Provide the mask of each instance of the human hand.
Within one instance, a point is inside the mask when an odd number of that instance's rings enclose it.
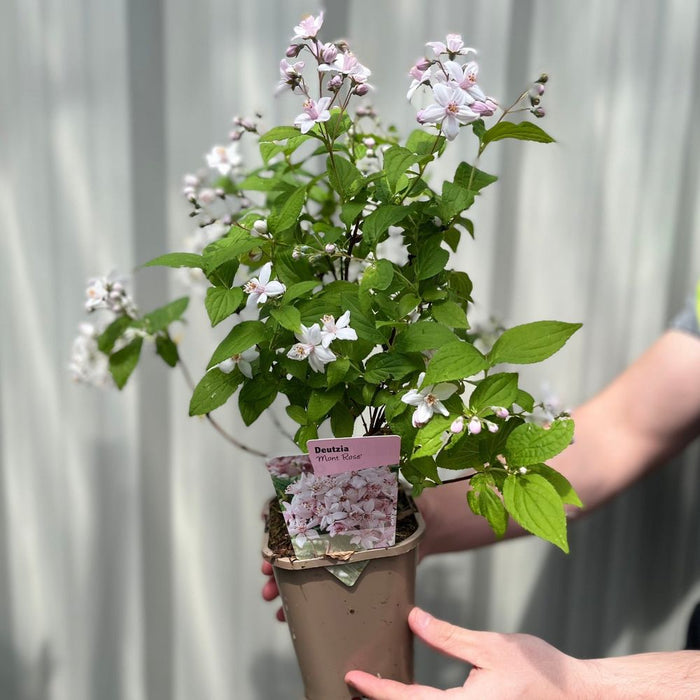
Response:
[[[262,588],[262,596],[265,601],[274,601],[279,595],[279,591],[273,575],[273,568],[271,564],[264,560],[261,568],[262,572],[267,578],[267,579]],[[276,612],[276,618],[280,621],[285,622],[285,617],[284,612],[282,607],[279,607]]]
[[[503,634],[467,630],[435,618],[417,607],[409,613],[408,622],[414,633],[426,643],[441,652],[473,664],[473,668],[463,686],[444,691],[421,685],[408,685],[391,680],[381,679],[361,671],[351,671],[346,674],[345,681],[365,696],[374,700],[426,700],[447,696],[469,700],[511,700],[516,699],[553,700],[589,697],[584,686],[588,672],[587,662],[566,655],[537,637],[520,634]]]

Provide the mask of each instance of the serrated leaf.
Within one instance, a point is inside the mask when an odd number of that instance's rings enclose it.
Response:
[[[295,333],[300,330],[301,322],[301,315],[298,309],[289,305],[284,305],[271,310],[271,316],[284,328]]]
[[[491,184],[497,181],[497,176],[491,175],[472,166],[466,162],[462,162],[457,167],[454,178],[454,182],[460,186],[473,192],[478,191]]]
[[[462,380],[472,376],[488,367],[484,357],[471,343],[455,341],[453,336],[452,340],[443,344],[437,344],[438,350],[429,362],[424,384],[433,384],[446,381]]]
[[[536,464],[528,467],[528,471],[536,473],[544,477],[555,489],[559,495],[563,503],[575,506],[580,508],[584,506],[578,495],[568,480],[559,472],[544,464]]]
[[[307,410],[309,420],[317,424],[321,418],[325,417],[334,405],[335,406],[341,399],[344,392],[343,387],[335,387],[334,389],[322,391],[312,391],[309,400]]]
[[[419,129],[415,129],[408,137],[406,144],[406,148],[419,156],[430,155],[440,150],[445,143],[445,137],[433,135]]]
[[[393,145],[384,152],[383,160],[387,181],[392,191],[395,192],[398,181],[406,172],[418,160],[415,154],[408,149],[397,145]]]
[[[169,324],[180,319],[187,308],[189,301],[189,297],[181,297],[167,304],[144,315],[141,320],[144,326],[149,333],[153,334],[167,329]]]
[[[205,300],[205,305],[212,327],[216,325],[237,311],[244,299],[244,292],[239,288],[227,289],[219,287],[213,287],[207,289]]]
[[[574,421],[568,418],[557,419],[547,428],[530,423],[526,423],[515,428],[507,438],[505,455],[508,462],[511,466],[528,466],[544,462],[562,452],[571,442],[574,432]]]
[[[526,530],[554,544],[565,552],[569,552],[567,537],[566,519],[561,499],[556,490],[544,477],[538,474],[530,473],[523,475],[508,475],[504,483],[503,494],[505,507],[511,516]]]
[[[405,327],[397,336],[394,347],[398,352],[418,352],[440,348],[445,344],[454,342],[458,340],[452,331],[444,325],[430,321],[419,321]]]
[[[483,145],[499,140],[508,138],[546,143],[551,143],[555,140],[538,126],[531,122],[524,121],[516,124],[516,123],[506,121],[502,121],[485,131],[481,140]]]
[[[315,425],[309,424],[299,428],[294,437],[294,441],[303,452],[307,452],[307,441],[318,438],[318,431]]]
[[[487,473],[477,473],[470,479],[470,489],[467,493],[468,504],[473,513],[486,518],[497,537],[502,537],[506,532],[508,521],[508,514],[502,500],[494,491],[495,483],[491,475]]]
[[[219,345],[214,352],[207,366],[207,370],[211,368],[235,354],[239,354],[255,345],[264,341],[267,336],[267,329],[264,323],[257,321],[243,321],[234,327]]]
[[[296,224],[302,211],[307,195],[306,186],[302,186],[291,192],[290,196],[284,197],[280,196],[276,201],[267,220],[269,229],[271,233],[276,234],[286,230]]]
[[[162,255],[155,258],[144,264],[143,267],[157,266],[161,266],[173,268],[183,268],[181,267],[203,269],[203,257],[194,253],[180,252],[174,252]]]
[[[380,206],[373,212],[366,217],[362,226],[363,237],[370,245],[374,245],[382,239],[383,234],[387,231],[389,227],[397,224],[402,220],[410,213],[408,208],[403,206],[397,205],[385,204]]]
[[[229,235],[214,242],[207,246],[203,256],[205,273],[210,274],[225,264],[233,262],[237,263],[241,256],[260,246],[261,240],[253,237],[246,231],[240,228],[234,228]]]
[[[328,180],[331,186],[340,196],[343,201],[350,199],[357,194],[364,184],[364,178],[361,172],[347,159],[337,153],[332,158],[329,156],[326,162]]]
[[[205,374],[196,386],[190,401],[189,412],[190,416],[207,414],[224,404],[235,391],[244,378],[238,370],[227,374],[222,372],[218,369],[212,369]]]
[[[434,414],[430,420],[422,427],[418,431],[415,437],[415,447],[411,459],[427,456],[432,456],[436,454],[442,446],[444,433],[450,426],[454,418],[450,416],[446,416],[439,414]]]
[[[374,319],[371,315],[365,314],[355,295],[341,293],[341,306],[345,309],[351,311],[351,326],[356,332],[359,338],[366,341],[377,344],[385,342],[385,337],[377,328]]]
[[[519,388],[514,402],[519,406],[525,411],[529,413],[533,411],[535,402],[533,397],[527,392]]]
[[[287,303],[299,298],[306,296],[311,292],[319,285],[318,281],[308,280],[310,281],[304,281],[298,282],[289,286],[283,296],[281,301]]]
[[[350,362],[348,358],[340,357],[333,362],[329,363],[326,367],[327,386],[330,388],[338,384],[344,380],[350,366]]]
[[[400,353],[393,351],[392,352],[382,353],[371,356],[365,364],[364,380],[372,384],[379,384],[390,379],[399,380],[403,379],[407,375],[424,369],[424,359],[419,355],[412,355]]]
[[[243,384],[239,393],[238,400],[239,411],[246,426],[248,426],[255,422],[262,412],[272,404],[278,393],[278,384],[271,376],[256,376],[253,380],[247,381]]]
[[[573,333],[581,327],[581,323],[568,323],[553,321],[539,321],[513,327],[504,331],[494,344],[487,357],[492,366],[500,363],[523,364],[529,364],[539,362],[554,354],[562,347]]]
[[[349,228],[361,213],[366,205],[366,202],[356,202],[354,201],[345,203],[341,208],[340,219],[345,226]]]
[[[407,473],[414,472],[418,474],[425,479],[428,479],[436,484],[440,484],[441,481],[435,460],[429,456],[418,457],[412,456],[401,468],[402,474],[406,477]]]
[[[445,222],[451,221],[455,217],[471,206],[474,200],[474,192],[467,190],[463,187],[447,180],[443,184],[439,208],[440,218]]]
[[[432,314],[435,320],[451,328],[458,328],[467,329],[469,326],[466,313],[462,307],[456,303],[450,300],[434,304],[431,308]]]
[[[514,373],[500,373],[489,376],[480,382],[471,394],[469,402],[472,410],[478,412],[484,409],[490,409],[491,406],[510,407],[517,397],[518,385],[518,375]]]
[[[297,128],[290,126],[277,126],[259,136],[259,142],[263,143],[264,142],[283,141],[292,138],[297,137],[301,134]]]
[[[450,256],[448,251],[440,247],[436,247],[422,252],[417,258],[415,263],[417,271],[416,275],[418,280],[426,280],[444,271]]]
[[[439,467],[452,470],[460,470],[472,468],[480,468],[484,465],[481,456],[480,443],[489,438],[484,435],[470,435],[465,432],[456,441],[452,441],[449,446],[438,453],[436,460]]]
[[[122,390],[138,363],[143,342],[143,337],[137,337],[124,347],[110,355],[109,360],[109,370],[118,388]]]
[[[388,260],[384,259],[379,259],[365,269],[360,284],[361,289],[366,290],[372,289],[383,290],[387,289],[390,285],[394,275],[394,271],[392,263]]]

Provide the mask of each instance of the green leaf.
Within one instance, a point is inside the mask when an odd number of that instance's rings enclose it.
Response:
[[[448,222],[471,206],[474,200],[474,192],[465,189],[459,185],[446,180],[443,184],[439,210],[440,217],[444,222]]]
[[[319,282],[315,280],[310,280],[308,281],[302,281],[289,286],[281,299],[285,304],[298,298],[305,297],[317,287],[319,286]]]
[[[430,155],[440,150],[445,143],[445,138],[434,134],[430,134],[420,129],[415,129],[409,136],[406,143],[406,148],[417,155],[421,156]]]
[[[443,272],[449,260],[449,252],[441,247],[435,247],[427,250],[422,250],[416,261],[417,275],[417,280],[425,280],[438,274]]]
[[[263,143],[264,142],[283,141],[292,138],[298,137],[301,134],[297,128],[290,126],[277,126],[259,136],[259,142]]]
[[[507,330],[497,339],[487,357],[492,366],[500,363],[523,364],[529,364],[539,362],[549,357],[559,350],[573,333],[581,327],[580,323],[568,323],[553,321],[539,321],[513,327]]]
[[[346,227],[350,228],[357,218],[361,213],[366,205],[366,202],[362,201],[358,202],[352,201],[344,204],[341,209],[340,219]]]
[[[360,339],[373,343],[381,343],[385,342],[385,337],[377,328],[373,317],[366,315],[363,311],[355,296],[343,293],[341,296],[341,303],[342,307],[351,312],[351,319],[350,323]]]
[[[364,178],[361,172],[347,159],[337,153],[332,157],[328,156],[326,164],[328,179],[331,186],[340,196],[343,201],[350,199],[359,192],[364,183]]]
[[[470,489],[467,493],[467,500],[470,508],[474,514],[485,517],[499,539],[505,534],[508,522],[508,514],[502,500],[494,491],[495,481],[489,473],[477,473],[470,479]]]
[[[516,398],[518,389],[518,375],[514,373],[499,373],[490,376],[481,381],[470,396],[469,404],[473,411],[479,412],[492,406],[496,406],[509,408]]]
[[[296,224],[302,211],[307,196],[306,186],[302,186],[293,191],[288,197],[280,197],[275,203],[267,220],[270,233],[277,234],[290,228]],[[278,207],[278,205],[281,199],[281,203]]]
[[[436,484],[440,484],[441,482],[435,460],[429,456],[418,457],[414,456],[400,468],[405,477],[407,472],[414,471],[418,472],[422,477],[428,479]]]
[[[270,313],[273,318],[284,328],[295,333],[300,330],[301,322],[301,315],[299,311],[296,307],[289,305],[284,305],[278,308],[273,308]]]
[[[393,145],[384,152],[384,170],[386,174],[387,181],[392,191],[396,193],[396,187],[399,180],[406,172],[410,167],[416,163],[418,159],[414,153],[410,150],[397,145]]]
[[[442,450],[438,453],[436,461],[439,467],[452,470],[460,470],[472,468],[482,468],[484,461],[481,456],[480,446],[483,441],[488,440],[488,436],[482,434],[473,436],[464,432],[456,442],[452,442],[448,448]]]
[[[465,310],[459,305],[452,301],[447,301],[435,304],[431,308],[432,314],[435,320],[451,328],[458,328],[467,329],[469,326]]]
[[[372,289],[383,290],[387,289],[390,285],[393,279],[394,273],[394,269],[392,264],[389,260],[383,259],[377,259],[374,263],[367,267],[363,273],[362,279],[360,285],[361,289],[366,290]]]
[[[330,388],[338,384],[344,380],[350,366],[350,362],[348,358],[341,357],[333,362],[329,363],[326,367],[327,386]]]
[[[424,361],[423,357],[417,354],[410,355],[394,351],[384,353],[376,354],[370,357],[365,364],[364,380],[372,384],[379,384],[390,379],[401,380],[407,375],[424,369]]]
[[[343,396],[344,392],[344,388],[339,386],[331,390],[319,391],[312,391],[309,400],[307,410],[309,421],[318,424],[319,420],[327,415],[331,408],[337,404]]]
[[[411,457],[412,460],[419,457],[435,455],[442,446],[444,433],[450,426],[455,417],[445,416],[441,414],[434,414],[430,420],[422,427],[418,431],[415,438],[415,443],[414,452]]]
[[[273,377],[264,375],[257,376],[252,380],[246,381],[241,388],[238,398],[238,405],[241,416],[246,426],[251,425],[259,417],[262,412],[272,404],[278,393],[278,384]]]
[[[527,392],[519,388],[517,394],[514,404],[515,403],[528,413],[533,411],[535,402],[533,397]]]
[[[142,321],[147,331],[152,334],[166,330],[170,323],[179,320],[187,308],[189,301],[189,297],[181,297],[143,316]]]
[[[451,270],[449,273],[449,289],[460,299],[467,301],[471,301],[471,294],[473,286],[470,277],[464,272]]]
[[[207,289],[205,301],[205,306],[212,326],[215,326],[222,321],[238,310],[242,303],[244,298],[244,292],[239,288],[228,289],[217,287],[212,287]]]
[[[505,456],[510,466],[528,466],[543,462],[553,457],[561,452],[570,444],[574,434],[574,421],[569,418],[561,418],[552,422],[551,426],[547,428],[530,423],[520,425],[511,432],[507,439]]]
[[[472,166],[465,162],[461,162],[457,168],[454,178],[454,182],[460,186],[473,192],[478,191],[491,184],[497,181],[497,176],[491,175]]]
[[[531,122],[524,121],[517,124],[512,122],[505,121],[501,121],[486,131],[482,138],[482,144],[485,145],[491,142],[508,138],[546,143],[551,143],[555,140],[538,126]]]
[[[580,508],[584,505],[570,483],[563,475],[545,464],[537,464],[529,466],[528,470],[542,476],[555,488],[563,503],[575,506]]]
[[[252,321],[244,321],[235,326],[218,346],[211,358],[207,367],[209,369],[236,354],[239,354],[255,345],[264,341],[267,336],[267,329],[264,323],[250,320]]]
[[[312,424],[301,426],[294,437],[294,441],[303,452],[307,452],[307,441],[313,439],[318,439],[318,431],[316,426]]]
[[[332,409],[330,413],[330,419],[331,431],[335,437],[352,437],[354,430],[355,418],[347,407],[342,403],[337,403]]]
[[[290,418],[300,425],[306,425],[308,422],[308,417],[306,411],[306,409],[302,406],[291,404],[286,407],[286,411]]]
[[[398,334],[393,348],[400,352],[419,352],[425,350],[432,350],[457,340],[457,338],[451,330],[445,326],[435,322],[429,321],[419,321],[405,327],[405,329]]]
[[[225,403],[244,379],[238,370],[228,374],[222,372],[218,369],[214,369],[205,373],[195,388],[190,401],[189,410],[190,416],[207,414]]]
[[[473,376],[487,367],[484,356],[470,343],[458,341],[453,338],[448,342],[437,344],[438,350],[429,362],[424,384],[434,384],[439,382],[461,380]]]
[[[508,475],[504,483],[503,494],[505,507],[512,517],[526,530],[554,544],[565,552],[569,552],[566,529],[566,519],[561,499],[556,490],[544,477],[538,474],[530,473],[523,475]]]
[[[157,257],[144,264],[143,267],[156,266],[161,266],[175,268],[179,268],[183,267],[203,269],[203,257],[194,253],[178,252],[164,254]]]
[[[238,262],[241,256],[260,246],[260,239],[253,237],[246,231],[237,227],[232,229],[229,235],[208,245],[204,253],[204,269],[207,274],[211,274],[215,270],[228,263],[234,262]]]
[[[398,318],[400,319],[404,317],[414,309],[417,307],[421,300],[416,294],[410,293],[406,293],[399,299]],[[440,323],[442,320],[436,318]]]
[[[138,363],[143,341],[143,337],[137,337],[124,347],[110,355],[109,360],[109,370],[118,388],[122,389]]]
[[[124,315],[118,317],[106,327],[102,333],[97,337],[97,346],[99,351],[108,355],[112,350],[116,342],[123,333],[134,324],[134,320],[128,316]]]
[[[409,208],[398,205],[385,204],[380,206],[366,218],[362,227],[363,237],[370,245],[374,245],[382,239],[383,234],[387,231],[389,227],[397,224],[409,214]]]
[[[177,365],[179,358],[179,354],[176,345],[168,335],[157,335],[155,340],[156,350],[157,354],[171,367],[175,367]]]

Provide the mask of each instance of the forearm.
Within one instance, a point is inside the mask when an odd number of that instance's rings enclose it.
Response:
[[[630,656],[599,659],[589,661],[591,692],[587,697],[591,700],[684,700],[700,697],[700,651],[679,651],[638,654]]]

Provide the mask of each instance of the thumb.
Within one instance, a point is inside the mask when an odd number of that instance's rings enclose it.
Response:
[[[435,649],[445,654],[470,663],[476,666],[481,666],[484,658],[485,640],[481,638],[488,633],[474,631],[459,627],[434,617],[418,607],[414,607],[409,614],[408,621],[413,632],[424,642]]]

